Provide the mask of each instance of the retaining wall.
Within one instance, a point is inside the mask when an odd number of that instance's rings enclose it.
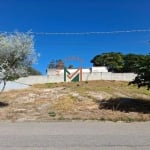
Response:
[[[83,81],[92,80],[108,80],[125,81],[131,81],[135,78],[136,74],[132,73],[113,73],[109,72],[107,73],[83,73],[82,75],[82,79]],[[57,75],[41,76],[32,76],[20,78],[17,80],[15,81],[17,82],[25,84],[33,85],[34,84],[51,83],[65,82],[64,81],[64,76],[62,73],[61,75]]]
[[[12,81],[7,82],[5,90],[6,91],[14,89],[20,89],[29,87],[30,85],[37,84],[51,83],[55,83],[64,82],[64,76],[63,74],[59,75],[54,74],[47,76],[31,76],[19,78],[18,80]],[[131,81],[135,78],[136,74],[132,73],[113,73],[109,72],[105,73],[106,72],[100,73],[92,72],[94,73],[82,73],[82,79],[83,81],[98,80],[108,80],[125,81]],[[2,89],[3,85],[4,84],[0,84],[0,90]]]

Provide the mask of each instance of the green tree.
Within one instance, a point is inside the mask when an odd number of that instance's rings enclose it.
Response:
[[[128,54],[124,56],[124,59],[123,72],[137,72],[138,66],[139,63],[144,61],[145,57],[145,55],[130,54]]]
[[[28,67],[27,71],[28,69],[28,75],[41,75],[41,72],[40,72],[36,69],[30,66],[31,67]]]
[[[142,86],[147,86],[148,91],[150,88],[150,54],[148,55],[146,55],[144,59],[138,62],[137,66],[137,70],[136,71],[137,75],[135,79],[128,84],[136,84],[138,87],[139,88]]]
[[[95,56],[91,61],[92,64],[93,62],[93,66],[105,66],[107,67],[109,71],[116,72],[122,72],[123,66],[123,60],[124,62],[123,58],[123,54],[121,53],[109,52],[111,53],[103,53],[100,55]]]

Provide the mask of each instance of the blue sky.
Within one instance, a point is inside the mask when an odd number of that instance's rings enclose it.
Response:
[[[150,0],[0,0],[0,31],[5,31],[9,32],[17,30],[17,31],[24,32],[31,30],[35,32],[102,32],[122,30],[150,29]],[[91,67],[93,65],[89,62],[95,55],[100,54],[104,52],[116,52],[129,53],[148,54],[150,51],[150,45],[147,43],[150,39],[150,32],[143,32],[139,33],[130,33],[110,34],[88,35],[35,35],[35,48],[41,55],[34,67],[39,70],[44,74],[47,66],[49,62],[53,59],[61,59],[65,60],[66,65],[73,64],[76,68],[80,65],[87,68]],[[78,61],[70,60],[70,58],[81,58],[82,61]]]

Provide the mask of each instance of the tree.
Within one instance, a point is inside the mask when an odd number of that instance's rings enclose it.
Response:
[[[56,60],[56,69],[64,69],[64,64],[63,60],[59,59],[60,60]]]
[[[27,76],[28,74],[28,68],[35,62],[37,54],[36,56],[36,54],[34,48],[33,36],[28,33],[23,33],[15,32],[17,33],[6,35],[8,34],[1,34],[0,37],[0,83],[2,83],[3,81],[4,85],[2,91],[4,90],[6,83],[6,82],[10,80],[14,80],[22,76]]]
[[[34,68],[30,66],[29,66],[27,70],[28,71],[28,75],[41,75],[41,72],[40,72]]]
[[[63,60],[59,59],[57,60],[51,60],[51,61],[48,66],[48,69],[63,69],[64,68],[64,64]]]
[[[150,88],[150,54],[148,55],[146,55],[144,59],[138,62],[137,66],[137,70],[136,71],[137,75],[135,79],[133,81],[129,82],[129,86],[131,84],[136,84],[138,87],[139,88],[142,86],[147,86],[148,91]]]
[[[55,61],[53,60],[52,59],[48,66],[48,69],[55,69],[56,67]]]
[[[107,67],[109,71],[116,72],[122,72],[123,64],[123,54],[121,53],[109,52],[111,53],[103,53],[100,55],[95,56],[91,61],[92,64],[93,62],[93,66],[105,66]]]
[[[68,68],[69,69],[73,69],[74,68],[73,65],[69,65]]]
[[[144,55],[130,54],[128,54],[124,56],[124,62],[123,71],[126,72],[137,72],[138,66],[138,64],[143,61],[144,61],[145,57]]]

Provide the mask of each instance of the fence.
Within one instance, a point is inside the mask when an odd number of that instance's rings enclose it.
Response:
[[[131,81],[135,78],[136,74],[132,73],[116,73],[106,72],[108,73],[101,72],[103,73],[83,73],[82,75],[82,79],[83,81],[92,80],[108,80],[125,81]],[[54,83],[64,82],[64,76],[63,74],[59,75],[56,75],[52,74],[54,75],[44,76],[32,76],[21,78],[20,78],[17,80],[16,81],[20,83],[32,85],[35,84]]]
[[[30,85],[37,84],[51,83],[55,83],[64,82],[64,76],[63,74],[59,75],[53,74],[52,75],[46,76],[31,76],[19,78],[18,80],[14,81],[11,82],[11,81],[6,84],[6,86],[5,91],[13,89],[17,89],[26,88],[30,86]],[[124,81],[131,81],[135,78],[136,74],[132,73],[118,73],[104,72],[98,73],[94,72],[92,73],[83,73],[82,75],[82,79],[83,81],[92,80],[107,80]],[[0,85],[0,89],[1,89],[3,85],[1,83]]]

